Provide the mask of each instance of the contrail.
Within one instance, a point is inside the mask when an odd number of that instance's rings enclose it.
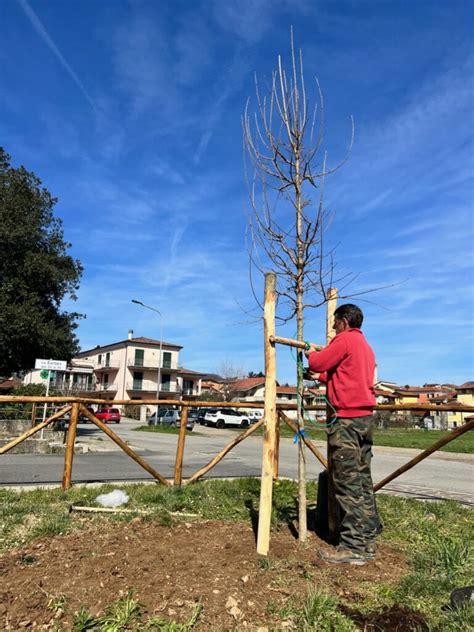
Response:
[[[95,111],[96,107],[92,99],[83,85],[79,78],[64,57],[54,42],[51,38],[40,20],[26,0],[17,0],[19,4],[30,21],[36,31],[66,70],[82,93]]]

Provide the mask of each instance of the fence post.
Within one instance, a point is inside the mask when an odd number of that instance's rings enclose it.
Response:
[[[327,448],[328,492],[328,529],[330,537],[335,540],[338,534],[339,528],[339,515],[335,497],[332,479],[332,467],[329,448],[329,442]],[[337,306],[337,288],[329,288],[328,295],[326,321],[326,341],[328,345],[335,335],[333,327],[334,323],[334,312]],[[329,424],[333,416],[333,411],[327,405],[326,414],[326,423]]]
[[[257,541],[257,553],[261,555],[267,555],[269,549],[273,483],[274,461],[276,446],[276,355],[274,342],[270,342],[270,337],[275,335],[276,283],[276,273],[266,273],[265,278],[264,330],[265,372],[264,429],[261,485]]]
[[[76,435],[80,403],[73,403],[70,418],[67,436],[65,457],[63,479],[62,487],[64,491],[71,487],[71,477],[74,452],[74,447]]]
[[[186,427],[188,416],[188,406],[183,406],[181,411],[180,422],[179,435],[178,440],[174,476],[174,484],[181,487],[182,481],[182,470],[184,450],[185,443]]]
[[[280,442],[280,430],[281,422],[280,417],[281,416],[277,415],[275,429],[275,448],[273,464],[273,479],[277,481],[279,474],[279,464]]]
[[[32,429],[35,425],[36,421],[37,405],[35,401],[32,405],[31,418],[31,425]]]

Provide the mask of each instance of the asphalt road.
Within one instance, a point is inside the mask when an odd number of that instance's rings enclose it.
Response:
[[[449,498],[474,506],[474,455],[437,452],[429,457],[386,487],[383,491],[426,499]],[[98,429],[89,424],[78,424],[78,443],[87,445],[90,450],[101,450],[74,455],[73,483],[87,483],[109,481],[152,481],[152,477],[129,457]],[[0,456],[0,486],[20,486],[58,484],[62,481],[64,455],[8,454]],[[112,425],[111,429],[115,432],[142,456],[149,464],[167,478],[172,478],[178,435],[136,432],[137,422],[126,419],[119,425]],[[184,456],[183,477],[187,478],[210,460],[236,435],[234,431],[196,426],[192,434],[187,436]],[[208,475],[213,478],[226,477],[259,476],[261,472],[262,436],[251,436],[231,451]],[[373,474],[374,484],[415,456],[419,450],[376,447],[374,451]],[[280,449],[280,476],[295,479],[297,475],[297,450],[291,439],[282,439]],[[316,478],[322,467],[311,453],[307,451],[307,470],[309,478]],[[322,443],[317,445],[324,452],[326,447]]]

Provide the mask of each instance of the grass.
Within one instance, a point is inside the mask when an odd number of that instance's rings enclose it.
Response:
[[[374,446],[381,446],[403,448],[414,448],[423,450],[429,447],[443,437],[451,433],[439,430],[430,430],[397,428],[379,429],[377,427],[374,437]],[[446,452],[474,454],[474,432],[470,431],[458,437],[446,445],[440,450]],[[307,422],[305,426],[305,432],[307,437],[315,441],[326,441],[326,432],[323,425],[318,424],[314,422]],[[295,434],[286,424],[282,423],[280,429],[280,436],[286,438],[293,438]],[[263,435],[263,428],[255,431],[256,435]],[[242,429],[234,429],[240,431]]]
[[[128,630],[139,630],[145,632],[188,632],[197,624],[202,610],[202,603],[197,603],[187,622],[179,623],[155,616],[145,618],[142,612],[142,605],[135,598],[132,590],[127,595],[109,604],[106,608],[104,614],[94,618],[85,606],[81,607],[73,622],[73,632],[84,632],[88,630],[94,630],[102,632],[124,632]]]
[[[377,500],[385,528],[380,539],[408,556],[409,570],[396,584],[361,581],[357,597],[340,597],[309,587],[307,593],[291,599],[280,614],[282,620],[291,620],[297,630],[339,630],[343,632],[356,629],[349,613],[355,611],[364,615],[386,611],[396,605],[424,614],[431,630],[465,631],[474,625],[474,609],[468,608],[450,611],[441,609],[447,604],[452,589],[472,583],[474,568],[472,537],[474,523],[472,511],[452,501],[424,503],[410,499],[379,495]],[[162,524],[171,523],[170,512],[188,512],[196,514],[203,519],[252,520],[258,508],[260,485],[256,479],[241,479],[233,481],[209,481],[182,488],[166,488],[154,485],[123,485],[130,497],[129,508],[146,509],[151,513],[145,519],[158,521]],[[108,485],[98,488],[73,488],[66,492],[59,490],[39,490],[19,492],[0,489],[0,548],[4,550],[14,548],[45,534],[53,536],[74,529],[80,529],[83,522],[76,514],[67,512],[71,503],[92,505],[96,496],[112,490],[113,486]],[[112,632],[126,629],[159,630],[163,632],[188,632],[198,620],[202,605],[198,604],[192,617],[185,624],[154,618],[144,619],[139,602],[130,594],[112,603],[99,618],[92,618],[85,607],[77,614],[74,631],[93,629]],[[296,484],[283,480],[274,485],[273,526],[282,525],[296,518]],[[118,515],[96,515],[85,524],[96,524],[100,528],[109,521],[130,521],[135,514]],[[49,604],[50,609],[66,608],[65,598],[57,595]],[[274,572],[279,569],[268,560],[259,563],[261,570]],[[308,498],[316,498],[315,483],[309,483]],[[26,566],[33,561],[24,557],[21,563]]]
[[[178,435],[180,430],[180,429],[174,426],[164,425],[145,425],[137,427],[133,430],[137,431],[144,432],[160,433]],[[194,432],[193,431],[186,429],[186,434],[189,435]]]
[[[129,591],[126,597],[121,598],[109,604],[106,608],[104,614],[94,618],[85,606],[81,607],[73,622],[73,632],[84,632],[88,630],[94,630],[102,632],[124,632],[130,630],[146,632],[189,632],[198,622],[202,609],[202,603],[197,603],[187,622],[179,623],[155,616],[145,618],[142,612],[142,605],[135,599],[133,591]]]

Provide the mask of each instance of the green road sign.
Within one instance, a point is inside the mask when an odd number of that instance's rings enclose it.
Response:
[[[43,379],[47,379],[49,375],[49,371],[47,370],[41,370],[40,374],[40,378]]]

